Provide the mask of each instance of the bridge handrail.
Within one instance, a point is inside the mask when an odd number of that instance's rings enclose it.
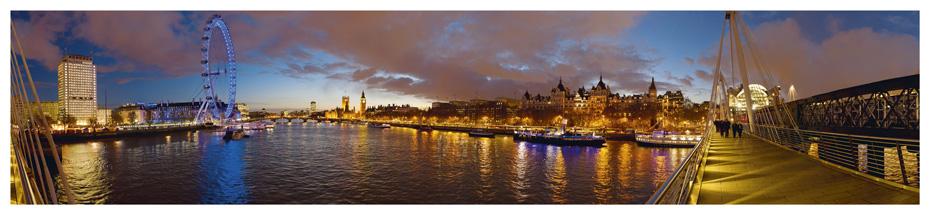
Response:
[[[919,187],[919,159],[906,159],[910,158],[919,158],[919,140],[864,136],[860,135],[845,134],[787,128],[768,125],[755,125],[757,129],[753,135],[781,146],[806,154],[812,158],[847,170],[867,177],[871,176],[882,182],[900,185],[904,188],[908,186],[913,187]],[[885,155],[893,156],[895,161],[891,163],[885,163]],[[897,166],[898,170],[890,169],[890,174],[885,172],[885,167],[890,164],[892,168]],[[885,150],[893,147],[891,155]],[[908,153],[916,155],[904,157]]]
[[[646,204],[684,204],[689,202],[692,188],[697,181],[702,164],[709,148],[709,134],[712,132],[706,127],[702,139],[689,153],[681,163],[674,173],[667,179],[647,201]]]
[[[865,139],[871,139],[888,141],[893,142],[904,142],[913,145],[919,145],[919,140],[898,138],[882,137],[867,136],[850,134],[846,134],[826,132],[809,130],[800,130],[807,133],[821,134],[826,135],[842,136]],[[774,126],[762,125],[756,125],[762,127],[772,127]]]

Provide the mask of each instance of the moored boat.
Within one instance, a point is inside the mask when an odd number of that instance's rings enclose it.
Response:
[[[381,124],[370,123],[369,122],[368,127],[375,128],[389,128],[392,126],[389,124],[385,124],[387,123]]]
[[[245,132],[243,129],[239,128],[227,127],[223,137],[224,140],[236,140],[241,139],[247,137],[249,137],[249,135],[245,134]]]
[[[598,136],[594,134],[566,133],[557,133],[522,131],[516,131],[513,136],[515,141],[524,141],[532,143],[536,143],[556,145],[566,145],[589,146],[602,146],[607,140],[602,136]]]
[[[492,138],[496,135],[494,133],[488,132],[481,129],[477,130],[475,130],[468,132],[469,136],[476,137],[487,137]]]
[[[651,146],[672,147],[692,147],[699,143],[702,140],[703,136],[699,134],[689,134],[691,133],[682,134],[675,132],[657,130],[652,132],[651,134],[637,134],[635,138],[637,143],[641,145]]]

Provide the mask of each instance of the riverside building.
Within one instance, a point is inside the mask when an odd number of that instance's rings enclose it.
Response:
[[[58,66],[58,97],[59,113],[57,117],[59,122],[81,126],[86,126],[92,124],[97,116],[96,79],[96,68],[91,57],[79,55],[66,55],[60,62]]]

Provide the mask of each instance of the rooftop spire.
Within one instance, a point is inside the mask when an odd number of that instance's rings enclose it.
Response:
[[[652,80],[650,85],[649,88],[650,91],[656,91],[655,80],[654,82],[654,77],[652,77]]]

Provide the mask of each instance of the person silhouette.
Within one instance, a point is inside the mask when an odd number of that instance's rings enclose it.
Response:
[[[739,138],[741,138],[741,129],[742,125],[741,124],[737,122],[738,123],[734,123],[732,127],[733,136]]]
[[[744,126],[742,124],[738,124],[738,128],[737,133],[739,136],[740,139],[742,137],[743,129],[744,131]]]
[[[722,125],[722,132],[724,137],[729,137],[729,134],[731,126],[731,122],[729,121],[723,121]]]

